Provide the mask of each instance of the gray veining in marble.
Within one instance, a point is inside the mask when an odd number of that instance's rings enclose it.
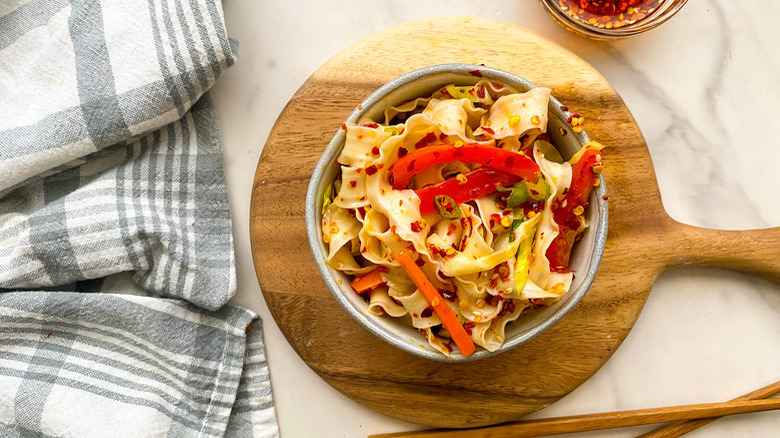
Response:
[[[654,163],[665,208],[676,220],[701,226],[734,229],[780,226],[780,152],[776,129],[780,126],[780,51],[777,47],[777,1],[760,0],[691,0],[675,18],[643,36],[609,43],[586,40],[561,29],[534,0],[439,0],[313,1],[306,2],[231,0],[224,3],[229,34],[241,41],[238,62],[217,84],[213,91],[222,127],[236,247],[239,292],[234,302],[252,307],[263,317],[274,393],[282,435],[288,438],[318,436],[325,438],[352,437],[419,428],[381,415],[346,398],[323,382],[297,357],[277,328],[264,303],[254,273],[248,235],[249,199],[256,163],[273,123],[294,92],[320,65],[343,48],[372,33],[397,23],[433,16],[471,15],[501,20],[529,28],[581,56],[603,74],[623,98],[644,133]],[[780,379],[780,285],[741,274],[699,269],[679,269],[662,274],[653,288],[643,311],[627,339],[601,370],[568,396],[535,415],[543,417],[590,412],[726,400]],[[694,438],[776,437],[780,426],[779,412],[734,416],[687,435]],[[565,436],[570,437],[632,437],[650,429],[643,427]]]

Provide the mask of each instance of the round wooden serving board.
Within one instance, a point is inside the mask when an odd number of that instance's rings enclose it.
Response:
[[[639,129],[620,97],[600,74],[576,55],[535,34],[510,24],[478,18],[438,18],[410,22],[379,32],[342,51],[316,71],[297,92],[277,120],[258,163],[251,200],[251,242],[257,276],[266,301],[275,320],[299,356],[329,384],[356,401],[391,417],[437,427],[475,427],[513,420],[555,402],[585,381],[606,362],[629,332],[641,310],[655,278],[667,267],[695,264],[748,271],[780,280],[780,228],[757,231],[720,231],[697,228],[675,222],[664,212],[649,152]],[[562,103],[585,117],[588,136],[605,144],[605,175],[609,197],[609,228],[604,257],[594,283],[579,305],[558,324],[521,346],[492,358],[464,363],[440,363],[411,356],[382,341],[353,321],[334,299],[319,275],[309,249],[304,221],[304,200],[312,169],[333,135],[354,108],[375,89],[400,75],[422,67],[451,62],[482,64],[511,72],[551,90]]]

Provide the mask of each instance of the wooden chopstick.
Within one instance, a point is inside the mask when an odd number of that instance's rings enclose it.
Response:
[[[666,426],[661,427],[653,431],[641,435],[636,438],[675,438],[708,424],[722,417],[715,417],[713,418],[707,418],[677,422]],[[734,399],[731,401],[742,401],[762,399],[770,397],[780,392],[780,380],[774,383],[744,395]]]
[[[708,403],[591,414],[514,422],[482,428],[462,430],[432,430],[372,435],[368,438],[422,438],[426,437],[447,438],[526,438],[640,425],[685,420],[718,417],[727,415],[780,409],[780,399],[763,399],[765,400],[732,401],[721,403]]]

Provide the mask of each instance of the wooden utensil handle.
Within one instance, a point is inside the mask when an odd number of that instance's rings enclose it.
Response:
[[[696,227],[672,221],[671,232],[664,240],[675,247],[666,248],[670,256],[667,267],[684,266],[702,266],[741,271],[755,274],[776,282],[780,282],[780,227],[739,231],[719,230]]]
[[[544,436],[657,423],[690,419],[715,417],[734,414],[780,409],[780,398],[748,401],[733,401],[722,403],[710,403],[591,414],[513,422],[485,428],[465,430],[434,430],[373,435],[368,438],[421,438],[425,437],[450,438],[472,438],[476,437],[493,438],[518,438]]]
[[[714,417],[710,418],[683,421],[670,424],[642,435],[635,438],[675,438],[708,424],[716,420],[721,417]],[[733,401],[741,401],[761,399],[770,397],[780,392],[780,380],[774,383],[732,400]]]

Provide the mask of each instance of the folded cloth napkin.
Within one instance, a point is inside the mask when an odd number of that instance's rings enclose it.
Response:
[[[232,234],[217,118],[207,90],[235,60],[236,44],[227,37],[220,3],[215,0],[155,0],[112,2],[93,0],[15,0],[0,3],[0,327],[0,436],[249,436],[278,436],[260,322],[252,311],[226,304],[236,289]]]
[[[7,292],[0,297],[0,436],[137,437],[141,436],[202,437],[239,437],[272,436],[277,432],[259,325],[251,311],[228,305],[215,312],[204,311],[184,301],[125,295],[64,292],[35,293],[25,292]]]

